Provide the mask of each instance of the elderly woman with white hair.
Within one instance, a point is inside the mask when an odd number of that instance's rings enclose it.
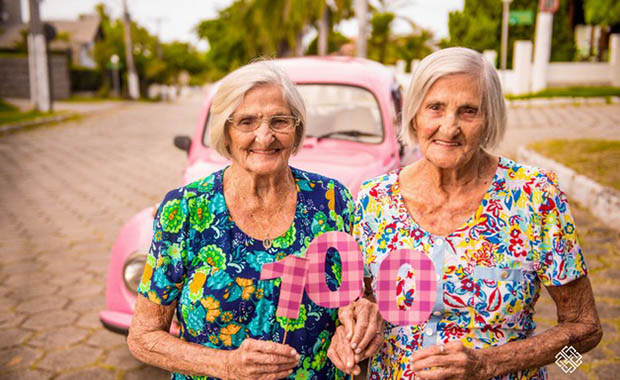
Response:
[[[547,379],[545,365],[554,362],[562,349],[584,353],[597,345],[603,336],[585,264],[565,194],[560,190],[554,173],[490,154],[489,150],[502,138],[506,123],[505,104],[496,70],[478,53],[466,48],[448,48],[429,55],[416,68],[404,102],[401,137],[408,144],[418,143],[422,158],[416,162],[366,182],[359,193],[353,231],[363,249],[368,278],[376,295],[376,280],[380,263],[396,249],[409,249],[433,261],[437,281],[436,296],[428,319],[417,325],[396,326],[386,322],[383,348],[370,359],[368,379]],[[557,307],[557,324],[551,329],[534,334],[536,326],[533,319],[542,284]],[[339,328],[327,355],[343,370],[352,372],[356,359],[343,327]],[[416,289],[411,290],[414,276],[422,276],[403,265],[397,275],[398,307],[404,310],[416,306]]]
[[[349,191],[336,180],[289,167],[289,157],[301,146],[305,124],[305,106],[299,93],[285,73],[270,61],[261,61],[239,68],[222,80],[212,102],[208,127],[211,146],[220,154],[232,160],[229,166],[198,181],[169,192],[161,204],[154,221],[154,237],[142,279],[128,338],[128,345],[135,357],[144,362],[173,372],[172,379],[302,379],[338,379],[344,376],[325,356],[336,325],[337,310],[317,306],[304,294],[298,319],[290,320],[276,316],[281,280],[259,280],[262,264],[277,261],[289,255],[303,255],[313,238],[327,231],[349,231],[354,204]],[[326,263],[328,286],[335,290],[340,280],[339,257],[330,254]],[[175,312],[181,327],[180,335],[176,337],[168,333]],[[286,344],[282,344],[286,329]]]

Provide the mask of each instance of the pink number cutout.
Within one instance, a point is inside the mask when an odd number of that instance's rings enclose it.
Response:
[[[433,263],[422,251],[404,249],[400,249],[392,252],[381,262],[378,273],[376,287],[377,304],[380,312],[384,319],[396,325],[415,325],[428,320],[434,304],[436,295],[436,276]],[[409,310],[401,310],[398,306],[396,300],[396,279],[399,268],[405,264],[409,264],[413,267],[415,274],[415,289],[414,302]]]
[[[281,286],[276,315],[280,317],[285,317],[293,319],[298,318],[304,287],[306,281],[308,270],[308,259],[290,255],[279,261],[271,263],[263,264],[261,271],[260,278],[262,280],[281,278]]]
[[[329,308],[336,308],[348,305],[360,296],[363,290],[363,262],[360,249],[354,238],[345,232],[337,231],[331,231],[323,234],[313,240],[309,246],[306,255],[309,262],[308,274],[305,289],[309,296],[317,305]],[[332,247],[339,251],[342,267],[341,275],[342,281],[340,287],[335,291],[331,291],[327,285],[325,277],[325,263],[327,252]]]

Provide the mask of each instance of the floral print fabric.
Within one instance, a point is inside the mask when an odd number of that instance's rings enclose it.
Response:
[[[291,168],[297,187],[297,203],[294,221],[287,232],[274,240],[271,249],[265,249],[260,240],[253,239],[239,229],[231,218],[224,199],[222,184],[223,171],[216,172],[202,180],[169,192],[160,206],[154,221],[154,237],[138,292],[157,304],[168,305],[177,301],[176,314],[181,327],[179,338],[215,349],[231,350],[239,347],[245,338],[282,342],[288,321],[286,343],[296,349],[301,357],[299,364],[288,379],[340,379],[344,377],[327,358],[327,350],[336,325],[337,309],[328,309],[316,305],[304,294],[299,316],[297,320],[275,317],[281,279],[259,281],[262,264],[277,261],[289,255],[303,256],[310,242],[323,232],[336,230],[349,232],[354,205],[349,191],[338,182],[318,175]],[[327,284],[333,291],[340,282],[340,259],[329,251],[326,267]],[[190,376],[174,373],[171,379],[213,379],[205,376]]]
[[[551,173],[518,164],[505,158],[500,158],[497,170],[490,186],[476,212],[458,229],[445,237],[435,235],[424,230],[410,217],[399,191],[399,169],[365,183],[359,193],[354,223],[354,235],[363,248],[367,276],[372,277],[373,291],[380,262],[392,251],[400,248],[415,249],[428,256],[434,262],[437,279],[437,297],[429,320],[421,325],[409,326],[395,326],[387,323],[384,346],[370,361],[368,379],[416,379],[408,364],[409,357],[415,350],[459,339],[468,348],[481,348],[498,345],[531,336],[536,326],[533,320],[534,307],[539,295],[540,285],[559,286],[586,275],[586,269],[565,195],[558,187],[556,177]],[[410,308],[415,300],[414,271],[404,265],[399,271],[397,281],[397,304],[402,309]],[[497,377],[496,380],[547,379],[546,369],[532,369]]]

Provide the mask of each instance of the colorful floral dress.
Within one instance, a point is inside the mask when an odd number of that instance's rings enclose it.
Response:
[[[259,281],[262,264],[277,261],[289,255],[303,256],[311,241],[323,232],[336,230],[349,232],[354,206],[350,193],[343,185],[334,180],[314,174],[291,168],[297,187],[297,203],[294,221],[287,232],[274,240],[271,249],[264,249],[261,240],[253,239],[239,229],[231,218],[224,197],[222,183],[223,171],[218,171],[199,181],[169,192],[160,206],[154,222],[154,237],[138,292],[155,303],[167,305],[177,301],[176,314],[181,326],[180,339],[216,349],[228,350],[237,349],[245,338],[282,342],[287,319],[275,316],[280,288],[280,279]],[[302,358],[289,379],[340,379],[344,377],[327,358],[326,354],[337,321],[337,309],[328,309],[316,305],[304,294],[298,319],[289,321],[286,343],[296,349]],[[340,259],[330,252],[326,266],[328,286],[335,291],[340,280]],[[191,376],[173,373],[171,379],[212,379],[208,377]]]
[[[547,286],[559,286],[586,275],[586,268],[565,195],[558,187],[556,177],[551,173],[518,164],[505,158],[501,158],[492,182],[476,212],[457,230],[446,236],[437,236],[422,229],[409,215],[399,190],[399,169],[364,183],[359,193],[354,223],[354,235],[363,247],[366,275],[372,277],[373,291],[380,262],[392,251],[402,248],[419,250],[434,262],[437,279],[437,295],[429,320],[423,324],[411,326],[395,326],[387,323],[384,347],[370,360],[369,379],[416,379],[407,361],[415,350],[459,339],[468,348],[481,348],[500,345],[513,340],[525,339],[533,334],[536,327],[533,318],[541,284]],[[415,299],[413,272],[412,267],[402,266],[397,276],[397,303],[402,310],[411,307]],[[531,379],[541,380],[547,378],[545,368],[526,370],[497,377],[496,380]]]

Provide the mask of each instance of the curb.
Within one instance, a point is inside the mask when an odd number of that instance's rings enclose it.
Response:
[[[540,98],[506,100],[507,106],[513,108],[530,107],[566,106],[571,105],[595,105],[616,104],[620,104],[620,97],[616,96],[612,96],[608,97],[562,97]]]
[[[614,229],[620,230],[620,192],[612,188],[601,185],[594,181],[555,161],[541,155],[521,145],[517,150],[517,157],[519,161],[530,165],[553,170],[557,176],[562,189],[568,196],[587,208],[599,219],[605,224]]]
[[[3,133],[16,130],[27,127],[40,125],[50,123],[57,122],[61,122],[80,114],[76,113],[69,113],[67,114],[57,115],[55,116],[41,117],[17,123],[13,124],[6,124],[0,126],[0,133]]]

